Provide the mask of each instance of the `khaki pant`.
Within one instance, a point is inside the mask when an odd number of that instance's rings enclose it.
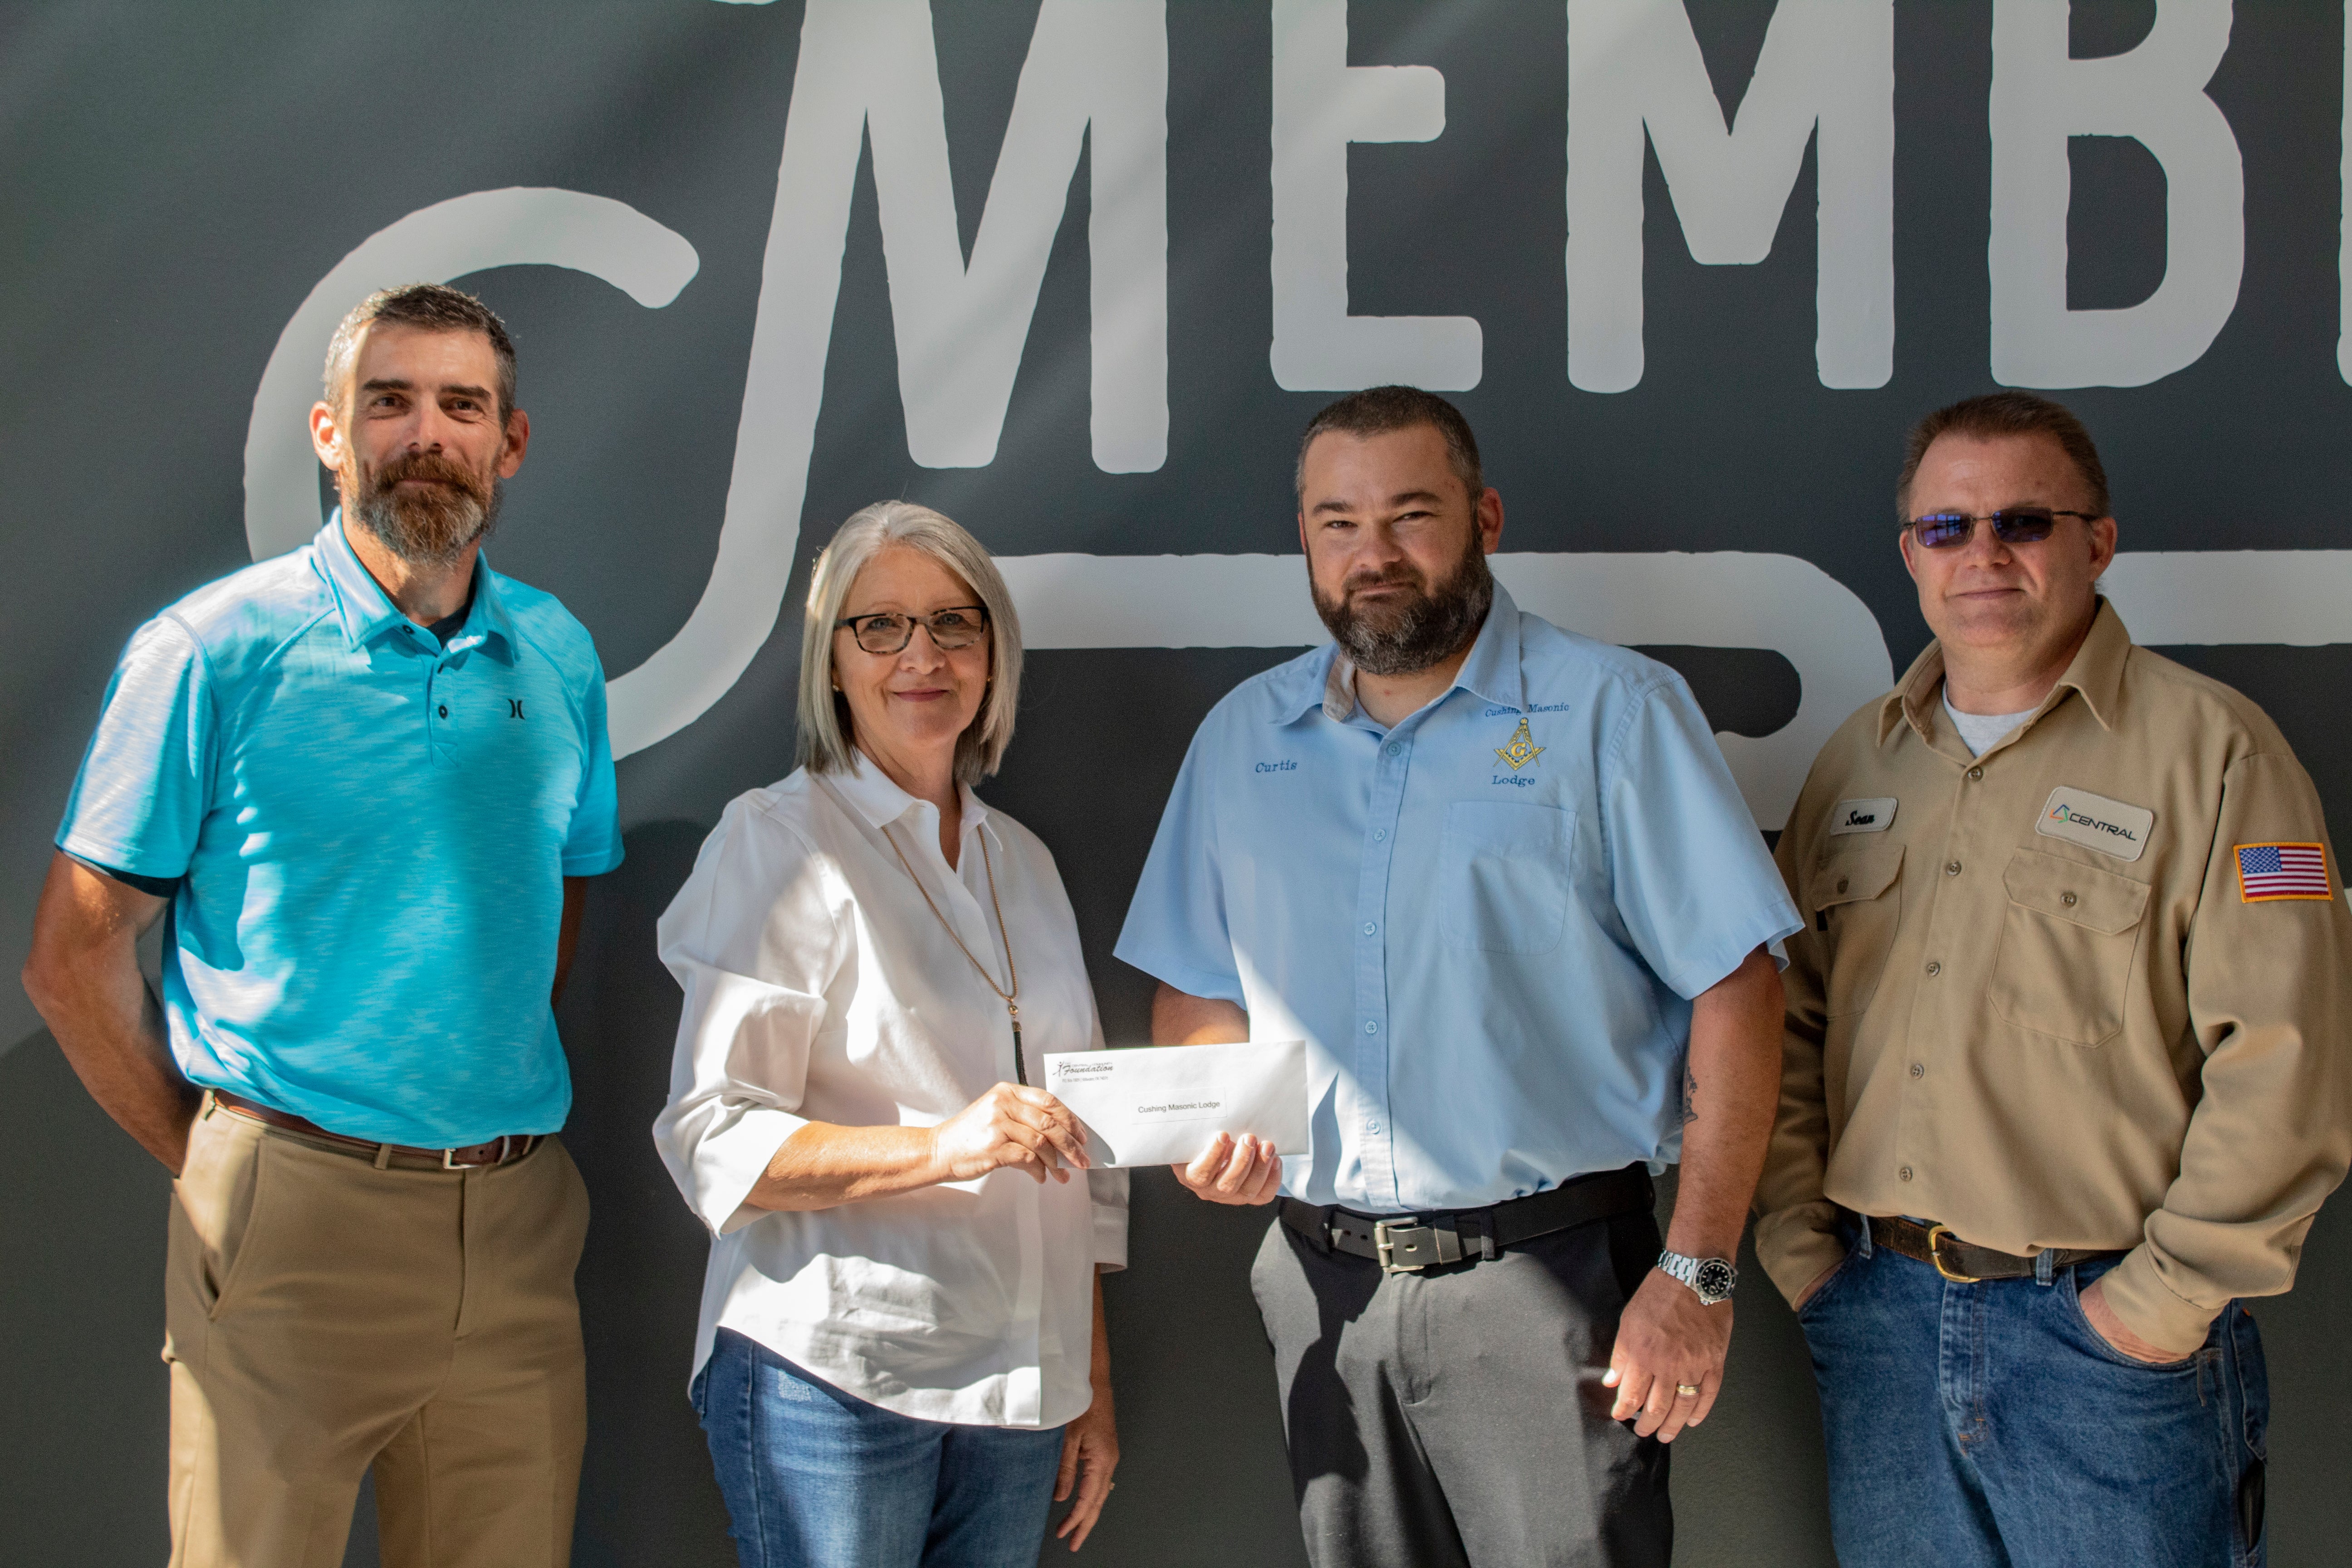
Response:
[[[553,1138],[509,1166],[455,1173],[387,1169],[303,1142],[211,1103],[195,1123],[171,1216],[164,1354],[172,1377],[170,1482],[173,1568],[338,1568],[363,1474],[373,1465],[383,1563],[396,1568],[561,1568],[567,1563],[584,1433],[584,1362],[573,1279],[587,1222],[586,1191],[566,1152]]]

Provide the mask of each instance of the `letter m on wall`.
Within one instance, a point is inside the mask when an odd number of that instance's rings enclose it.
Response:
[[[1682,0],[1568,0],[1569,76],[1566,269],[1569,310],[1569,380],[1582,390],[1617,393],[1636,386],[1643,372],[1643,137],[1654,146],[1693,258],[1707,265],[1756,264],[1767,257],[1810,142],[1815,143],[1818,195],[1817,363],[1821,384],[1836,388],[1876,388],[1890,380],[1894,335],[1893,202],[1894,91],[1892,0],[1780,0],[1734,123],[1727,127]]]
[[[1095,462],[1108,472],[1151,471],[1163,464],[1167,447],[1166,144],[1167,48],[1164,0],[1043,0],[968,265],[958,230],[930,10],[926,0],[809,0],[780,177],[778,222],[809,226],[830,237],[836,279],[862,139],[870,138],[910,456],[927,468],[981,467],[993,459],[1049,255],[1082,147],[1090,147],[1091,434]]]

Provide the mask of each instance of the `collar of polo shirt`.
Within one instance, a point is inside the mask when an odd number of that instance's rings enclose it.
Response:
[[[358,648],[394,626],[411,624],[358,558],[343,531],[341,509],[337,508],[314,541],[314,560],[335,601],[339,620],[349,646]],[[495,638],[509,651],[516,646],[513,625],[483,552],[478,553],[471,587],[472,606],[461,629],[446,651],[456,652]]]

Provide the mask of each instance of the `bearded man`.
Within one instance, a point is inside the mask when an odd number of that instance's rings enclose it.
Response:
[[[1298,523],[1315,602],[1336,643],[1263,673],[1228,694],[1199,728],[1164,815],[1116,952],[1160,980],[1152,1029],[1159,1043],[1306,1039],[1312,1149],[1293,1169],[1256,1140],[1220,1137],[1178,1177],[1212,1202],[1280,1205],[1252,1272],[1284,1395],[1286,1443],[1309,1558],[1319,1568],[1668,1562],[1667,1443],[1712,1407],[1724,1373],[1736,1253],[1779,1093],[1780,942],[1800,922],[1695,700],[1674,670],[1521,613],[1487,570],[1505,520],[1462,415],[1425,391],[1383,386],[1341,398],[1309,423],[1297,468]],[[1660,1250],[1650,1175],[1678,1159],[1683,1169],[1665,1251]]]
[[[588,1217],[584,1186],[558,1141],[571,1090],[552,1012],[576,934],[581,882],[621,860],[602,669],[588,633],[552,597],[491,571],[480,550],[530,439],[506,328],[478,299],[436,284],[371,294],[337,328],[310,432],[343,504],[310,544],[197,590],[137,630],[121,658],[56,843],[25,983],[71,1064],[101,1106],[175,1176],[165,1296],[172,1405],[169,1507],[175,1567],[328,1568],[341,1562],[360,1479],[373,1466],[384,1562],[449,1568],[567,1563],[584,1426],[584,1367],[573,1277]],[[142,979],[134,942],[168,909],[161,1001]]]

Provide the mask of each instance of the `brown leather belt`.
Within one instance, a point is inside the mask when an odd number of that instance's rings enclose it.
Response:
[[[1320,1207],[1286,1197],[1279,1202],[1281,1222],[1323,1248],[1373,1259],[1388,1273],[1416,1271],[1439,1265],[1494,1259],[1499,1250],[1560,1230],[1627,1213],[1647,1213],[1654,1207],[1654,1193],[1646,1167],[1637,1163],[1623,1169],[1580,1177],[1552,1189],[1476,1209],[1379,1216],[1335,1206]]]
[[[2015,1255],[1966,1242],[1939,1224],[1924,1225],[1898,1217],[1873,1215],[1868,1221],[1873,1244],[1933,1266],[1947,1280],[1960,1283],[2035,1277],[2042,1256],[2048,1256],[2053,1269],[2121,1255],[2119,1249],[2048,1248],[2044,1254]]]
[[[371,1162],[380,1168],[458,1171],[493,1167],[520,1160],[531,1152],[541,1140],[541,1135],[507,1135],[484,1142],[462,1147],[437,1149],[374,1142],[332,1132],[303,1118],[256,1102],[227,1090],[209,1089],[212,1100],[222,1108],[294,1136],[310,1145]]]

